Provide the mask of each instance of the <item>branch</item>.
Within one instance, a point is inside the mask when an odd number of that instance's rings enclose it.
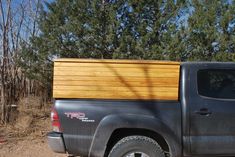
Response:
[[[2,20],[1,29],[3,29],[3,27],[5,24],[5,14],[4,13],[2,0],[0,0],[0,6],[1,12],[0,12],[2,16]]]

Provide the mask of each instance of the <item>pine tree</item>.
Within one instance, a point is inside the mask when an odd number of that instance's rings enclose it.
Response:
[[[218,24],[220,34],[218,38],[218,51],[215,55],[213,59],[215,60],[222,61],[235,61],[235,1],[232,1],[230,4],[229,2],[221,4],[219,13],[220,17],[218,20],[219,21]]]
[[[120,36],[119,34],[120,41],[115,54],[119,53],[122,58],[152,59],[169,59],[165,51],[165,43],[162,42],[163,38],[167,31],[171,31],[170,27],[171,27],[173,21],[174,21],[175,17],[184,4],[184,1],[178,1],[176,2],[168,0],[166,1],[159,1],[153,0],[155,1],[148,0],[144,1],[131,0],[125,1],[119,7],[118,14],[121,25],[119,30]]]
[[[185,41],[187,46],[185,50],[188,57],[187,60],[194,60],[199,61],[197,60],[205,61],[205,60],[209,61],[213,60],[222,61],[226,61],[231,60],[229,56],[233,56],[233,54],[227,54],[230,53],[234,53],[234,26],[229,26],[234,18],[234,1],[231,5],[226,1],[207,1],[205,0],[201,1],[193,0],[191,6],[194,10],[192,16],[190,16],[188,21],[188,25],[186,29],[187,33],[187,36]]]
[[[52,71],[52,60],[59,57],[74,58],[110,58],[117,59],[121,58],[130,59],[148,59],[185,61],[190,60],[209,60],[234,61],[235,41],[234,17],[235,13],[235,2],[221,1],[209,1],[203,0],[199,1],[195,0],[189,1],[179,0],[175,1],[169,0],[147,0],[143,1],[135,0],[91,0],[85,1],[69,0],[57,0],[46,4],[46,8],[41,13],[41,17],[39,20],[40,36],[32,37],[30,45],[22,44],[23,49],[20,60],[21,66],[32,77],[36,78],[45,82],[50,82]],[[190,12],[189,10],[193,10],[188,15],[190,17],[181,24],[178,19],[185,16],[185,12]]]

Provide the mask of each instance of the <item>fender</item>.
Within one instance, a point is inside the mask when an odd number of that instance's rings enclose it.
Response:
[[[151,116],[143,116],[132,114],[117,114],[113,115],[109,115],[103,118],[100,122],[95,132],[91,145],[89,152],[89,157],[103,157],[106,149],[106,146],[111,135],[116,129],[125,128],[134,128],[145,129],[156,132],[157,133],[161,135],[166,140],[168,145],[169,145],[170,151],[173,157],[180,157],[181,155],[181,141],[177,140],[177,138],[173,131],[168,127],[161,121],[155,117]]]

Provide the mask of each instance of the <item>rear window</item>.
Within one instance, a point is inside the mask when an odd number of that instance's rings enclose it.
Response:
[[[229,69],[202,69],[204,70],[199,70],[197,76],[198,87],[198,91],[199,95],[213,98],[230,99],[235,99],[235,70]]]

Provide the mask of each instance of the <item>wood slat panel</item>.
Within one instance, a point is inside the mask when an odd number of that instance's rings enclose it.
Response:
[[[104,99],[148,99],[171,100],[178,100],[179,69],[180,65],[178,62],[150,61],[126,60],[95,60],[73,59],[61,59],[54,62],[54,79],[53,94],[54,98],[81,98]]]

